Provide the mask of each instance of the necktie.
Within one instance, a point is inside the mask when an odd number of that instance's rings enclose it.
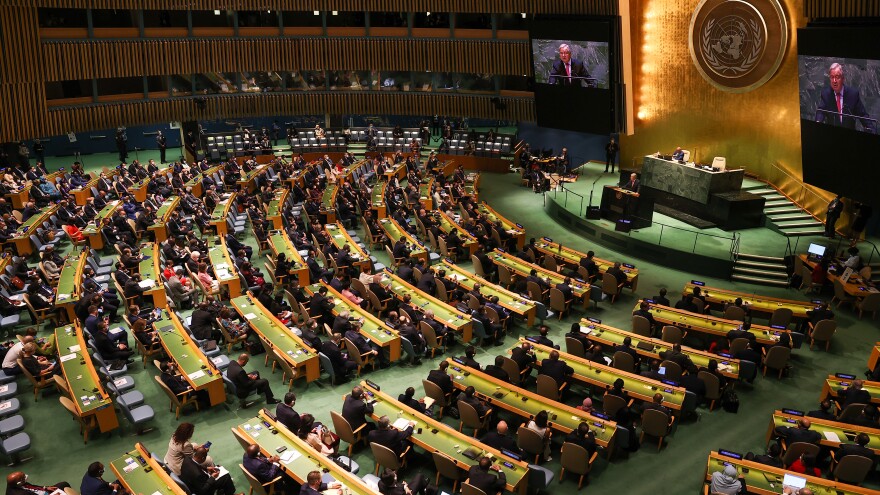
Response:
[[[842,97],[841,93],[836,93],[836,98],[838,113],[841,114],[839,118],[841,123],[842,123]]]
[[[571,80],[571,71],[570,64],[566,64],[566,72],[568,77],[568,81],[570,84]]]

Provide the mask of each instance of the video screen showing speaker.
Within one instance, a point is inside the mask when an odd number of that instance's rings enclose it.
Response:
[[[858,201],[876,203],[875,185],[880,178],[880,169],[872,165],[880,149],[878,122],[880,118],[880,44],[864,42],[880,37],[880,29],[848,26],[818,26],[798,29],[798,66],[802,153],[804,180],[808,183]]]
[[[536,114],[538,126],[586,132],[605,133],[617,130],[615,123],[615,88],[619,79],[616,75],[618,64],[616,60],[619,18],[569,17],[538,17],[530,24],[530,43],[533,67]]]

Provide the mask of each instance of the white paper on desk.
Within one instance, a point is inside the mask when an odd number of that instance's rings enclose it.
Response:
[[[141,466],[140,465],[136,463],[128,463],[123,469],[125,473],[129,473]]]
[[[70,294],[66,293],[59,293],[56,295],[56,299],[66,299],[70,297]]]
[[[146,289],[147,288],[153,287],[155,285],[155,281],[151,279],[147,279],[140,281],[138,285],[142,288]]]
[[[431,408],[435,401],[433,398],[429,397],[425,397],[423,400],[423,404],[424,404],[426,408]]]
[[[13,295],[9,297],[9,299],[17,301],[23,301],[23,294],[16,294],[18,295]]]
[[[220,478],[224,476],[229,474],[229,471],[223,466],[217,466],[218,470],[218,474],[217,478]]]
[[[610,357],[604,356],[603,357],[603,358],[606,363],[606,365],[610,365],[609,366],[612,364],[612,360]]]
[[[121,333],[124,331],[123,328],[119,327],[115,327],[108,332],[111,334],[116,334]]]
[[[215,269],[215,272],[217,276],[217,278],[221,278],[219,279],[225,278],[229,276],[229,272],[227,270],[223,269]]]
[[[57,489],[55,490],[48,495],[65,495],[65,492],[59,489]]]
[[[298,451],[293,449],[289,449],[280,455],[280,459],[284,464],[288,464],[297,458],[301,457],[301,453]]]
[[[72,359],[74,359],[78,356],[74,353],[71,353],[66,355],[60,356],[60,360],[61,362],[65,362]]]
[[[158,491],[156,491],[151,494],[152,495],[160,495],[162,494]]]
[[[206,376],[205,372],[203,370],[199,370],[189,374],[188,375],[191,380],[195,380],[200,378]]]
[[[581,326],[580,328],[580,332],[584,334],[589,335],[592,331],[592,329],[588,327]]]
[[[829,431],[828,431],[823,432],[823,433],[826,439],[833,442],[840,443],[841,441],[839,437],[835,432]]]
[[[257,315],[253,313],[248,313],[244,315],[246,319],[251,320],[257,318]]]
[[[410,425],[409,420],[405,418],[398,418],[398,419],[394,421],[393,426],[398,429],[402,430],[406,428]]]
[[[78,344],[74,345],[69,347],[69,351],[75,353],[75,352],[79,352],[81,349],[80,345]]]
[[[223,263],[215,265],[215,269],[226,269],[230,266],[226,263]]]

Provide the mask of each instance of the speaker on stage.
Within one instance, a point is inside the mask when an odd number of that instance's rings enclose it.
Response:
[[[589,206],[586,212],[586,219],[597,220],[601,219],[601,211],[599,206]]]
[[[615,227],[615,231],[623,232],[627,233],[631,231],[632,227],[631,221],[627,219],[618,219]]]

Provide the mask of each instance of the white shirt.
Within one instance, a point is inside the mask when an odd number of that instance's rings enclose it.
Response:
[[[6,369],[11,368],[17,367],[17,359],[20,358],[23,350],[23,342],[18,342],[11,347],[7,353],[2,363],[2,368]]]

